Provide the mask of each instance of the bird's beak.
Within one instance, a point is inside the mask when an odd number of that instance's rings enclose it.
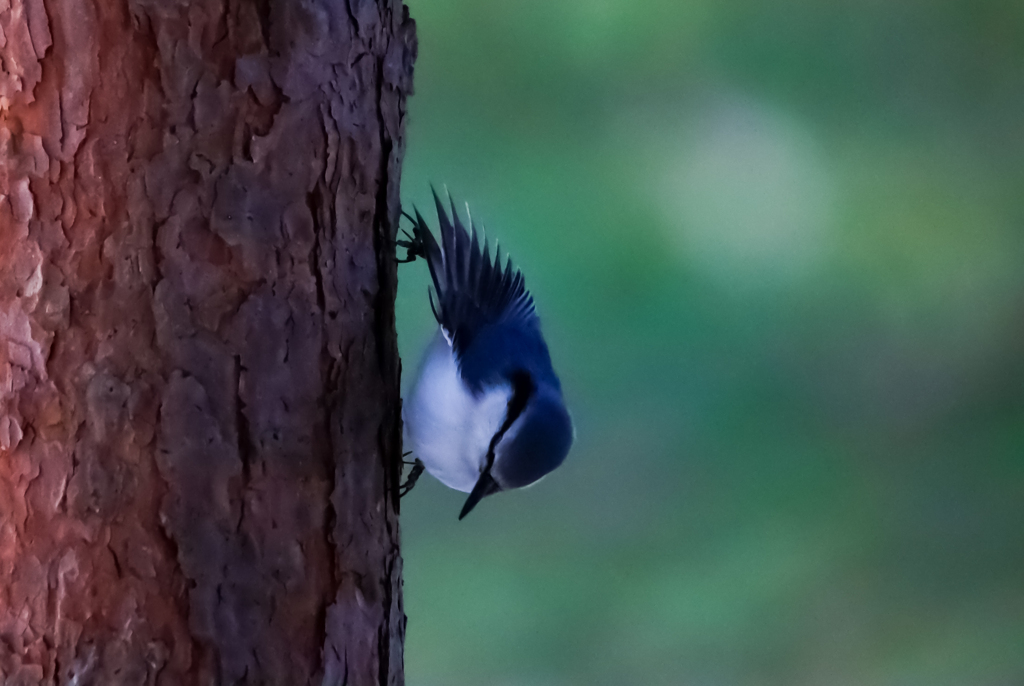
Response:
[[[459,516],[459,520],[463,519],[477,504],[480,500],[486,496],[502,490],[490,473],[490,469],[486,469],[481,475],[466,501]]]

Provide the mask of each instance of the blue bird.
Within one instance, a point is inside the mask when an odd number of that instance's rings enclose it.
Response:
[[[520,271],[507,259],[503,269],[496,245],[493,261],[485,238],[482,247],[471,218],[469,232],[463,225],[450,198],[451,218],[434,191],[441,241],[437,243],[418,210],[414,210],[412,240],[398,242],[409,250],[407,261],[424,256],[433,282],[429,302],[440,328],[428,347],[403,411],[406,443],[426,470],[450,488],[469,493],[458,519],[464,518],[485,496],[533,484],[563,463],[574,439],[574,431],[529,292]],[[414,467],[407,490],[419,475]]]

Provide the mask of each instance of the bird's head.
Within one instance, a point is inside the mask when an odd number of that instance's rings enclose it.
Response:
[[[483,497],[501,491],[525,487],[535,483],[562,464],[574,440],[574,431],[571,419],[558,389],[548,385],[535,385],[530,378],[521,373],[512,378],[512,393],[505,422],[492,441],[493,459],[485,470],[465,503],[460,519],[466,515]]]

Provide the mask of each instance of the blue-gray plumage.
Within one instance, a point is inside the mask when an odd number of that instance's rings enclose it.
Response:
[[[406,440],[427,471],[450,487],[470,493],[459,518],[464,517],[483,497],[499,491],[523,487],[534,483],[564,462],[574,437],[571,419],[564,405],[559,379],[554,372],[531,296],[520,273],[508,258],[503,268],[496,248],[492,261],[486,239],[482,247],[471,219],[468,232],[451,202],[451,218],[434,193],[440,229],[440,243],[433,237],[420,213],[416,210],[410,252],[424,256],[434,285],[429,301],[441,329],[427,350],[416,381],[403,409]]]

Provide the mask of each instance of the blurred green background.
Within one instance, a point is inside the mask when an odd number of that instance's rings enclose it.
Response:
[[[489,498],[461,523],[456,518],[465,497],[425,477],[402,505],[409,686],[800,685],[1024,685],[1024,4],[1017,1],[806,1],[409,0],[420,41],[402,186],[404,202],[429,210],[429,183],[445,184],[525,271],[577,426],[578,439],[566,464],[534,489]],[[427,269],[420,263],[401,267],[398,321],[407,385],[434,327],[426,299]]]

